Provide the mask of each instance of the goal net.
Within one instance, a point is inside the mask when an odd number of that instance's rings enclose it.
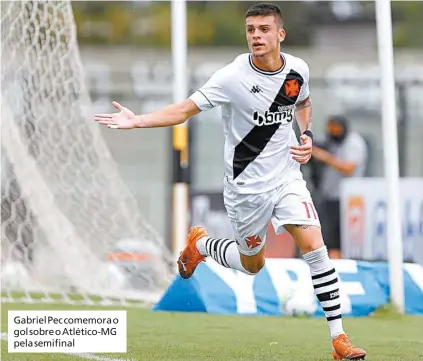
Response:
[[[94,303],[155,302],[174,274],[170,253],[160,238],[141,215],[134,198],[123,182],[101,136],[99,128],[92,119],[90,98],[85,84],[70,1],[1,1],[1,8],[1,220],[1,272],[2,302],[37,302]]]

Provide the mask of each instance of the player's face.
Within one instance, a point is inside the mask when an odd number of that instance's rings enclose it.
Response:
[[[246,20],[246,35],[249,48],[254,56],[262,56],[277,50],[279,53],[280,42],[284,40],[285,36],[285,30],[282,29],[280,24],[273,15],[269,16],[264,16],[248,17]]]

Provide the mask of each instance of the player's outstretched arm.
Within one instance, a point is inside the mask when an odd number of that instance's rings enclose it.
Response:
[[[293,155],[293,159],[297,161],[301,164],[305,164],[310,160],[312,152],[312,135],[311,131],[312,119],[312,110],[311,101],[308,97],[296,105],[296,117],[300,130],[302,134],[300,138],[301,145],[297,146],[291,146],[291,154]]]
[[[130,110],[117,102],[112,103],[115,108],[120,111],[116,113],[111,113],[95,114],[94,119],[96,121],[100,124],[112,129],[124,129],[147,128],[163,127],[172,126],[183,123],[191,117],[199,113],[201,111],[191,99],[186,99],[185,101],[167,106],[161,109],[148,114],[136,115]]]

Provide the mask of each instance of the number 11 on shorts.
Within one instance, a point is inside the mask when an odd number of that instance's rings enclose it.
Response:
[[[314,206],[312,202],[306,202],[304,201],[302,202],[305,208],[307,216],[307,218],[311,219],[313,214],[314,219],[317,219],[317,214],[315,210]]]

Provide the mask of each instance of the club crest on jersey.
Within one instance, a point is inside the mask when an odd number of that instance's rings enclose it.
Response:
[[[271,112],[267,110],[263,113],[258,111],[254,111],[253,116],[253,120],[256,126],[266,126],[280,123],[285,125],[291,123],[293,119],[293,108],[289,106],[284,107],[283,105],[278,107],[279,112]]]
[[[249,249],[252,249],[258,247],[262,242],[262,241],[259,235],[255,235],[257,236],[253,236],[247,237],[245,239],[246,243]]]
[[[289,79],[291,80],[286,80],[284,84],[284,88],[286,96],[291,97],[295,97],[299,95],[300,91],[300,86],[298,80],[294,79]]]

